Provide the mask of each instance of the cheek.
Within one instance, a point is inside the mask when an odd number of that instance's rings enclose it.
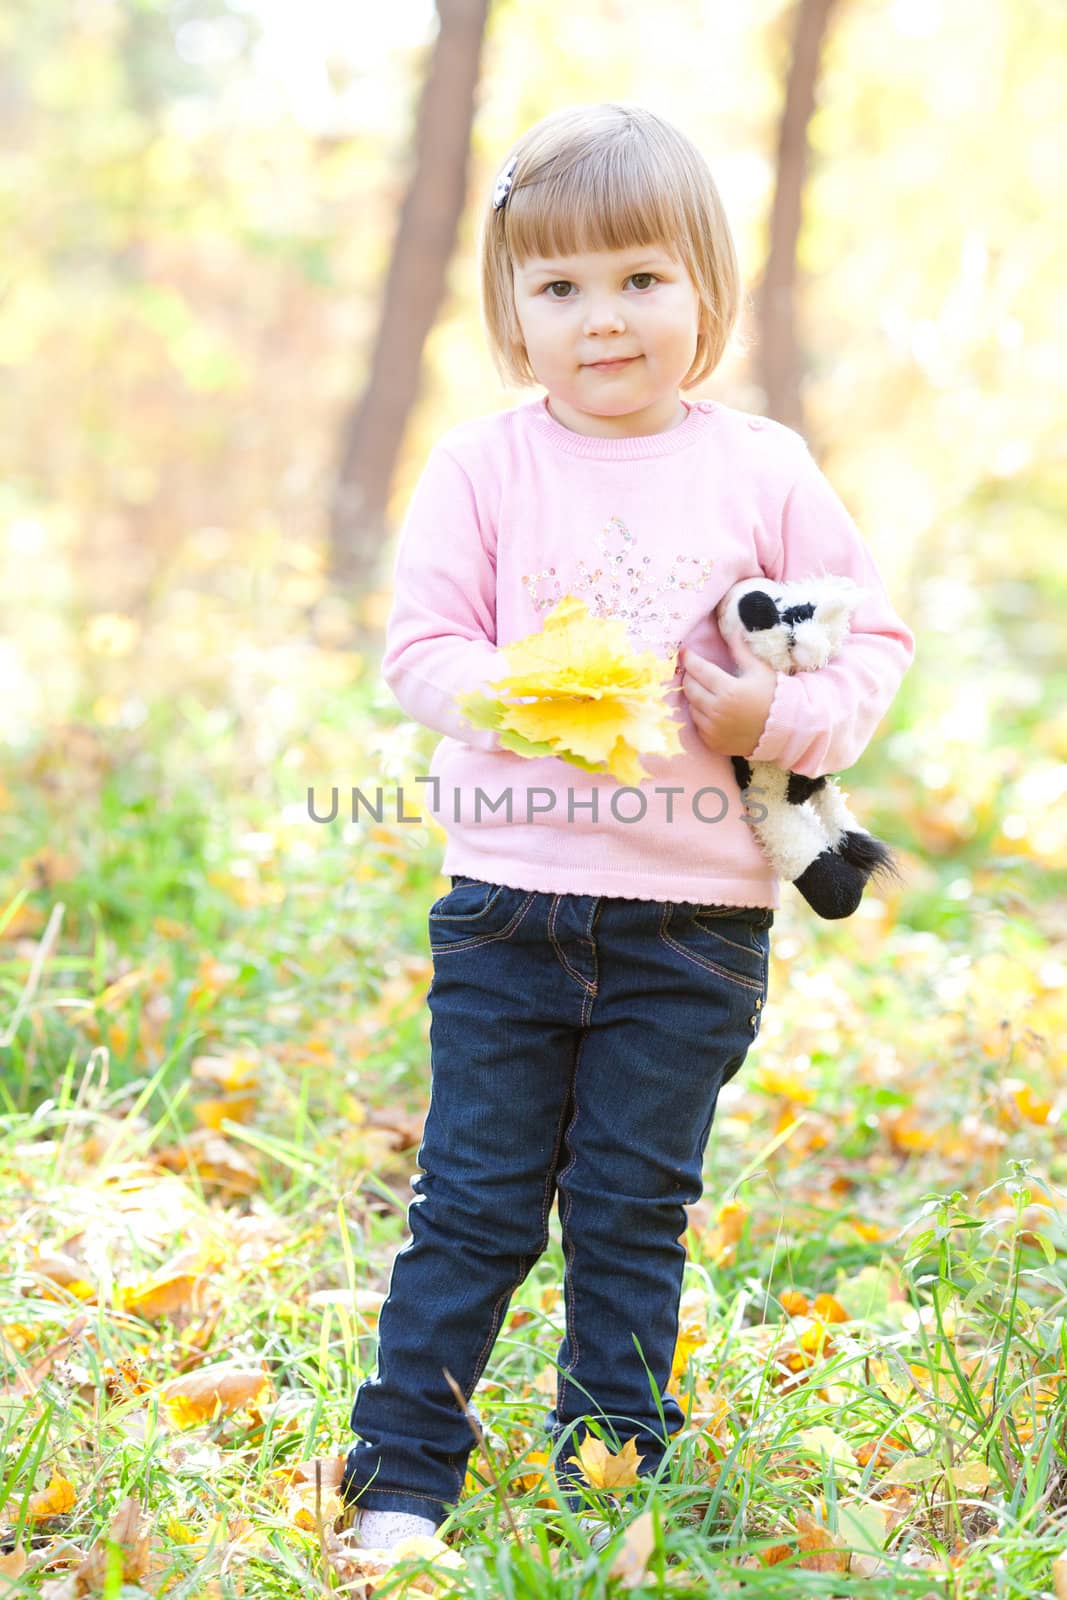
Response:
[[[647,308],[647,326],[658,333],[666,340],[673,342],[683,342],[696,335],[696,321],[684,304],[665,302],[658,306]]]
[[[567,326],[565,319],[558,317],[544,316],[533,320],[533,338],[541,349],[548,354],[555,352],[567,352],[573,340],[573,330]]]
[[[526,306],[521,318],[526,332],[532,337],[543,342],[551,338],[553,330],[553,319],[545,314],[545,308],[536,304]]]

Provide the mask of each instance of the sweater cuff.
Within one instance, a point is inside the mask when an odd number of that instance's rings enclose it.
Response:
[[[758,743],[746,759],[784,765],[782,757],[798,724],[798,715],[802,709],[803,691],[795,675],[777,672],[775,690]]]

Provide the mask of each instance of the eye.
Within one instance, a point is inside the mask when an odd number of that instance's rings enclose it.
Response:
[[[539,292],[553,299],[564,300],[572,297],[569,295],[558,296],[548,292],[560,286],[572,287],[569,280],[555,280],[547,285]],[[639,279],[647,279],[654,283],[660,281],[657,275],[647,272],[632,273],[627,281],[633,281]]]

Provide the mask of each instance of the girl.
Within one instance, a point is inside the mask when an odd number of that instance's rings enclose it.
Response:
[[[357,1510],[362,1543],[385,1546],[412,1532],[433,1532],[460,1498],[474,1438],[443,1373],[472,1396],[513,1295],[545,1248],[556,1194],[566,1267],[557,1400],[544,1425],[561,1473],[593,1420],[613,1451],[635,1438],[642,1474],[655,1472],[685,1418],[670,1385],[685,1257],[686,1207],[701,1197],[703,1159],[720,1087],[739,1071],[760,1027],[778,888],[749,825],[728,758],[742,754],[814,777],[852,766],[871,738],[913,658],[914,638],[893,609],[855,524],[794,430],[716,401],[680,398],[716,370],[738,317],[742,296],[735,250],[718,192],[700,152],[668,122],[642,107],[608,102],[549,115],[518,140],[486,208],[481,239],[483,306],[492,353],[503,380],[544,386],[544,397],[451,427],[434,446],[413,494],[398,547],[382,674],[407,714],[441,733],[424,793],[449,835],[443,866],[453,887],[429,909],[431,1093],[408,1220],[411,1238],[396,1257],[380,1317],[377,1372],[357,1390],[341,1493]],[[460,716],[456,694],[487,689],[506,666],[500,647],[536,629],[563,594],[581,596],[595,615],[623,617],[633,647],[669,655],[686,646],[671,696],[682,717],[683,755],[644,758],[651,776],[634,788],[550,757],[522,758]],[[717,600],[742,576],[785,580],[823,572],[848,575],[868,590],[838,657],[820,672],[784,677],[747,653],[734,664],[713,620]]]

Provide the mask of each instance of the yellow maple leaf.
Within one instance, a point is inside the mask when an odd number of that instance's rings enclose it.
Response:
[[[720,1264],[732,1260],[736,1251],[736,1247],[742,1236],[749,1209],[743,1201],[733,1200],[724,1203],[717,1214],[715,1227],[708,1232],[707,1247],[712,1259]]]
[[[636,783],[648,774],[639,761],[640,753],[672,756],[683,751],[678,726],[664,700],[677,660],[632,651],[622,619],[592,616],[585,602],[568,594],[547,615],[542,629],[501,648],[509,670],[490,684],[495,694],[464,693],[456,697],[457,706],[474,726],[497,728],[505,747],[533,757],[549,753],[591,771],[607,771],[624,783]]]
[[[30,1495],[27,1505],[27,1515],[29,1519],[42,1520],[65,1514],[74,1508],[77,1498],[76,1492],[71,1482],[60,1475],[53,1464],[51,1480],[46,1488]]]
[[[509,667],[508,685],[514,695],[582,694],[586,695],[653,692],[666,663],[652,652],[637,654],[631,650],[624,622],[620,618],[592,616],[585,602],[568,594],[546,616],[542,628],[502,648]]]
[[[826,1572],[843,1572],[848,1570],[848,1554],[842,1547],[844,1540],[803,1511],[798,1511],[796,1518],[796,1530],[802,1551],[797,1565],[808,1570]]]
[[[615,740],[622,740],[634,750],[647,754],[675,754],[681,749],[677,724],[664,718],[662,705],[640,697],[619,695],[587,700],[576,695],[542,700],[509,708],[509,724],[529,739],[566,738],[567,748],[591,762],[603,762],[610,758]]]
[[[631,1437],[617,1454],[611,1452],[603,1442],[590,1434],[579,1444],[577,1456],[571,1456],[567,1459],[580,1467],[589,1483],[595,1488],[610,1489],[634,1486],[639,1482],[637,1463],[645,1458],[636,1450],[636,1436]]]
[[[850,1320],[849,1315],[837,1298],[830,1294],[824,1293],[816,1296],[812,1307],[813,1313],[826,1323],[835,1322],[846,1322]]]
[[[172,1422],[178,1427],[189,1427],[213,1418],[220,1413],[226,1415],[261,1402],[265,1404],[273,1397],[273,1385],[267,1372],[261,1368],[224,1360],[174,1378],[161,1385],[158,1392]]]
[[[687,1368],[691,1356],[705,1341],[705,1335],[701,1333],[688,1336],[680,1333],[676,1341],[675,1350],[672,1362],[671,1377],[672,1382],[681,1377]]]
[[[1019,1111],[1021,1117],[1030,1122],[1043,1123],[1048,1121],[1052,1108],[1052,1102],[1036,1093],[1031,1086],[1024,1083],[1013,1083],[1010,1091]]]

